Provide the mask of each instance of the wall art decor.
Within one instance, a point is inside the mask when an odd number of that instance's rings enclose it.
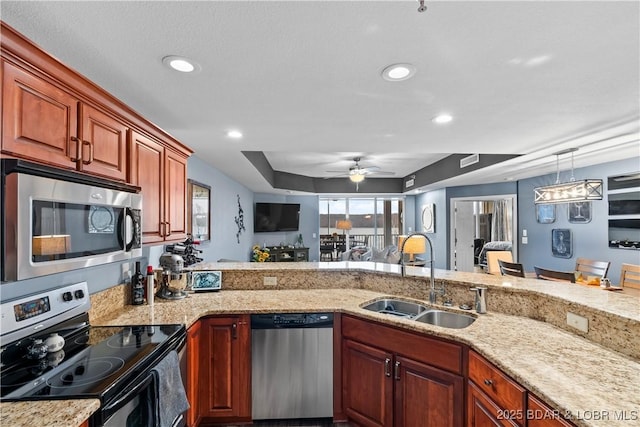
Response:
[[[572,258],[572,244],[571,229],[552,229],[552,254],[554,257],[567,258]]]
[[[536,222],[543,224],[547,224],[555,222],[556,212],[556,205],[548,204],[537,204],[536,207]]]
[[[236,234],[237,242],[239,245],[240,243],[240,234],[244,231],[245,231],[243,210],[241,204],[239,195],[237,195],[238,211],[238,216],[235,217],[235,222],[238,228],[238,230]]]
[[[423,231],[427,233],[435,233],[435,204],[427,204],[423,206],[422,215],[422,223]]]
[[[591,220],[591,201],[582,201],[580,202],[573,202],[568,204],[568,219],[570,223],[589,223]]]

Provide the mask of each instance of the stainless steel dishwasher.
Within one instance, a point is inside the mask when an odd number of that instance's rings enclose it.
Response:
[[[251,316],[252,338],[252,416],[253,420],[319,418],[333,417],[333,313],[286,313],[284,314],[259,314]]]

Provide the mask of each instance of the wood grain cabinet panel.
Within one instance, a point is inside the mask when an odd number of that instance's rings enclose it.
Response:
[[[560,412],[555,411],[546,404],[531,394],[529,394],[527,402],[527,427],[573,427],[572,423],[562,418]]]
[[[187,383],[186,392],[190,407],[187,413],[187,427],[196,427],[199,420],[199,396],[200,374],[200,367],[199,363],[200,357],[201,325],[201,321],[198,321],[189,328],[187,338]]]
[[[126,181],[127,175],[127,142],[128,126],[109,115],[89,105],[81,104],[82,120],[80,170],[90,173],[121,181]]]
[[[77,140],[78,99],[48,82],[4,60],[2,66],[3,75],[2,100],[2,153],[75,170],[80,149]]]
[[[143,243],[154,243],[172,240],[184,240],[186,236],[186,164],[187,158],[168,149],[160,143],[137,132],[131,131],[131,162],[130,179],[133,184],[141,187],[143,199],[143,222],[142,227]]]
[[[211,317],[202,320],[201,341],[199,400],[199,410],[203,423],[212,422],[243,422],[251,420],[251,383],[250,379],[251,371],[250,321],[248,315],[237,315],[239,316]]]
[[[458,370],[461,347],[434,338],[408,332],[343,315],[341,325],[343,339],[342,352],[342,394],[343,409],[348,419],[362,426],[443,427],[462,427],[464,423],[464,380],[462,376],[433,365],[429,362],[449,367],[453,370]],[[449,355],[453,360],[444,362],[439,352]],[[415,360],[412,355],[421,356],[419,360]]]
[[[517,427],[517,424],[509,419],[512,414],[500,407],[483,393],[474,383],[470,382],[468,384],[467,411],[467,427]]]

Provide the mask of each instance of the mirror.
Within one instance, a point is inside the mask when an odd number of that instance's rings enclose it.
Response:
[[[192,180],[188,180],[188,224],[188,229],[194,240],[205,241],[210,240],[210,199],[211,187]]]

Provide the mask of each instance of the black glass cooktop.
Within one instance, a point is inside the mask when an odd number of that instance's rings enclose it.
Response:
[[[2,401],[94,397],[104,399],[110,393],[115,393],[125,384],[147,370],[169,351],[185,334],[183,325],[164,325],[150,326],[139,326],[113,327],[94,327],[90,326],[60,334],[65,338],[65,344],[62,350],[48,354],[41,359],[31,360],[26,357],[26,347],[33,342],[33,338],[25,339],[9,348],[3,349],[2,360],[2,371],[0,375],[0,397]]]

